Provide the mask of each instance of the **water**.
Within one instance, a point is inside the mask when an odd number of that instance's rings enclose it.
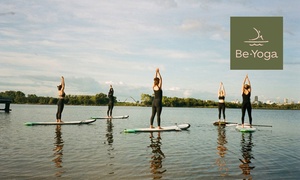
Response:
[[[91,125],[55,126],[25,126],[24,123],[28,121],[55,121],[56,106],[46,105],[13,105],[11,114],[0,113],[0,179],[52,179],[56,178],[69,179],[298,179],[300,174],[299,140],[300,134],[299,130],[300,126],[299,119],[300,111],[278,110],[253,110],[253,124],[264,124],[270,125],[274,127],[257,127],[257,132],[250,134],[237,132],[233,126],[224,128],[213,126],[212,122],[217,119],[217,109],[195,108],[163,108],[162,119],[162,125],[172,125],[176,123],[191,123],[190,131],[153,133],[125,134],[121,131],[126,128],[148,127],[152,108],[146,107],[114,107],[114,115],[129,115],[129,120],[117,119],[111,121],[105,120],[98,120]],[[102,116],[106,114],[107,107],[87,106],[65,106],[62,120],[83,120],[93,116]],[[229,122],[240,122],[241,111],[237,109],[226,109],[226,115]]]

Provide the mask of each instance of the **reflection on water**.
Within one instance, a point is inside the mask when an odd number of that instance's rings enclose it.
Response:
[[[107,130],[106,128],[107,132],[106,135],[108,147],[108,157],[111,159],[115,158],[114,157],[113,150],[114,152],[113,141],[114,141],[113,136],[113,126],[112,121],[111,119],[107,119]],[[114,174],[114,173],[113,169],[110,173],[109,171],[109,174]],[[114,164],[110,163],[107,165],[111,166]]]
[[[150,133],[150,142],[151,142],[149,146],[148,147],[152,149],[152,154],[150,164],[151,172],[153,175],[153,179],[161,179],[164,172],[166,172],[166,170],[162,168],[162,159],[166,158],[165,157],[165,156],[161,149],[161,144],[162,146],[160,132],[157,132],[157,137],[155,138],[153,134],[154,133]]]
[[[217,148],[219,157],[216,161],[216,165],[217,164],[219,168],[218,169],[220,173],[221,176],[227,176],[228,174],[228,167],[226,166],[226,162],[225,157],[227,149],[225,145],[227,144],[225,126],[218,126],[218,137],[217,141],[218,145]]]
[[[55,134],[56,134],[54,139],[55,139],[54,147],[53,152],[54,150],[54,159],[52,160],[55,164],[55,165],[58,169],[58,170],[55,175],[58,177],[61,177],[64,172],[62,169],[63,166],[62,165],[63,150],[64,142],[62,138],[61,125],[57,125],[56,128]]]
[[[252,147],[254,146],[252,142],[252,133],[242,133],[241,146],[241,150],[243,159],[238,159],[243,163],[238,166],[241,168],[243,174],[247,176],[250,175],[250,177],[248,177],[248,179],[252,179],[251,175],[250,174],[251,170],[255,168],[255,166],[251,166],[251,159],[254,159],[254,157],[252,153]]]

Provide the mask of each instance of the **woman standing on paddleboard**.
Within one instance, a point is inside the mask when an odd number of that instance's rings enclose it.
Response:
[[[163,94],[162,89],[162,78],[159,71],[159,67],[158,69],[157,67],[154,79],[153,89],[154,93],[154,99],[152,103],[152,114],[150,120],[150,128],[155,128],[153,127],[153,123],[156,113],[157,115],[157,119],[158,129],[162,129],[160,125],[161,121],[161,117],[162,107],[162,98]]]
[[[58,91],[58,99],[59,99],[57,104],[58,106],[56,116],[56,122],[63,122],[61,121],[61,117],[64,107],[64,103],[65,91],[64,93],[65,85],[64,78],[62,75],[61,79],[61,83],[58,87],[57,85]]]
[[[224,86],[222,82],[221,81],[220,86],[218,92],[218,96],[219,102],[218,107],[219,113],[218,118],[219,116],[219,123],[221,120],[221,112],[222,110],[223,118],[224,123],[225,121],[225,97],[226,95]]]
[[[250,97],[251,95],[251,86],[250,81],[248,77],[248,75],[247,74],[243,82],[242,87],[242,95],[243,99],[242,106],[242,119],[241,117],[242,123],[242,127],[244,127],[244,119],[246,110],[247,110],[249,118],[250,127],[252,127],[252,117],[251,113],[252,109]]]
[[[108,106],[107,116],[111,118],[112,116],[112,112],[114,105],[114,98],[113,94],[114,96],[114,91],[112,87],[112,85],[110,85],[110,88],[108,94],[109,101]]]

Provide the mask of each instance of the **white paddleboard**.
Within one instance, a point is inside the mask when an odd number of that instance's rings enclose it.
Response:
[[[96,121],[96,119],[88,119],[90,120],[75,121],[71,121],[55,122],[56,121],[50,122],[27,122],[24,124],[28,126],[41,125],[73,125],[88,124],[92,123]]]
[[[160,127],[163,129],[158,129],[158,127],[152,128],[142,128],[126,129],[124,131],[125,133],[129,133],[144,132],[155,132],[172,131],[176,131],[187,130],[190,126],[190,124],[186,123],[187,124],[182,124],[170,126],[168,126]]]
[[[124,115],[126,116],[120,116],[106,117],[91,117],[91,119],[126,119],[130,116],[128,115]]]
[[[237,125],[236,128],[238,131],[243,132],[255,132],[256,130],[256,128],[252,126],[251,128],[250,125],[244,125],[244,127],[241,126],[243,125]]]

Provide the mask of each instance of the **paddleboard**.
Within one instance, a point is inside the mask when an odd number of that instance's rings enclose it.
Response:
[[[256,128],[252,126],[251,128],[249,125],[244,125],[244,127],[241,126],[243,125],[237,125],[236,128],[238,131],[243,132],[255,132],[256,130]]]
[[[91,119],[125,119],[129,118],[129,115],[124,115],[126,116],[120,116],[106,117],[91,117]]]
[[[96,119],[88,119],[90,120],[75,121],[71,121],[55,122],[57,121],[49,122],[26,122],[25,125],[27,126],[42,125],[73,125],[88,124],[92,123],[96,121]]]
[[[153,128],[141,128],[129,129],[125,129],[124,132],[127,133],[145,132],[157,132],[172,131],[176,131],[187,130],[190,126],[190,124],[186,123],[187,124],[182,124],[176,125],[176,124],[172,126],[168,126],[160,127],[163,129],[158,129],[157,127]]]

